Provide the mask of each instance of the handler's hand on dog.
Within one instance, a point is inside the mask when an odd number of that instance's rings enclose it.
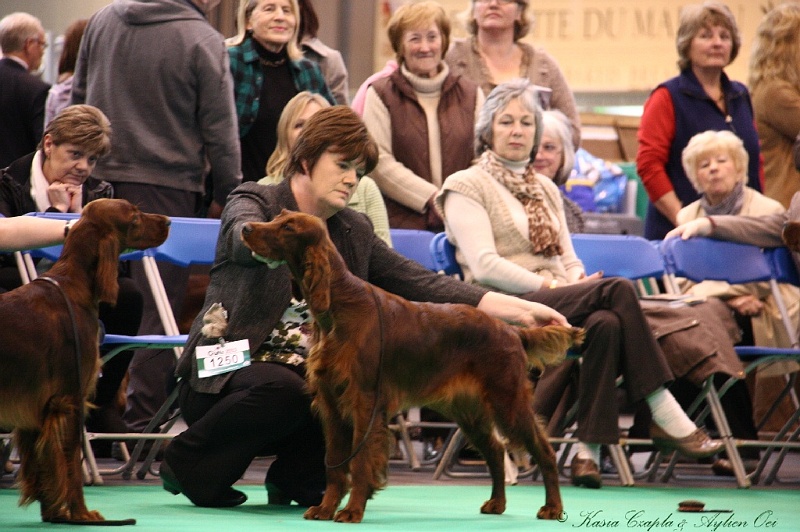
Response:
[[[707,217],[703,217],[691,221],[681,225],[668,232],[665,238],[678,237],[678,236],[685,240],[695,236],[707,236],[711,234],[712,230],[712,226],[710,221]]]
[[[512,296],[495,292],[487,292],[476,307],[494,317],[515,325],[528,326],[560,325],[570,326],[566,318],[555,310],[542,304],[528,301]]]

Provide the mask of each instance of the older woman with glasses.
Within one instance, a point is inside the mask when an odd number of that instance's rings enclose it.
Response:
[[[695,457],[709,456],[721,449],[721,443],[713,441],[688,418],[665,386],[673,379],[668,364],[645,319],[631,282],[620,278],[601,279],[597,274],[586,276],[581,262],[576,256],[566,227],[560,194],[552,180],[536,172],[532,162],[542,135],[542,118],[535,89],[530,81],[521,79],[499,85],[489,95],[480,113],[475,132],[475,164],[449,177],[436,201],[444,215],[448,238],[456,247],[456,257],[467,281],[542,303],[562,313],[573,325],[586,328],[587,338],[581,350],[583,361],[579,379],[578,450],[571,463],[572,483],[596,489],[603,483],[598,469],[601,445],[619,443],[616,379],[622,374],[629,402],[647,404],[654,417],[652,433],[656,446]]]
[[[537,48],[520,40],[529,32],[532,22],[531,17],[528,13],[529,0],[471,0],[468,18],[470,37],[454,40],[444,59],[454,73],[462,74],[477,82],[486,95],[499,84],[520,77],[529,79],[537,86],[542,107],[560,110],[569,118],[573,145],[577,148],[580,143],[580,121],[574,96],[556,60],[541,48]]]
[[[443,8],[436,1],[402,5],[391,18],[388,28],[388,35],[400,67],[387,77],[374,82],[367,90],[364,107],[363,119],[379,146],[380,154],[378,165],[372,175],[384,195],[391,228],[442,230],[442,222],[432,204],[445,178],[452,173],[467,168],[471,161],[470,145],[476,116],[484,97],[474,82],[464,76],[452,72],[442,58],[449,42],[450,24]]]

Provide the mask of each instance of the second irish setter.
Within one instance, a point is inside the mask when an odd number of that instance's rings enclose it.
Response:
[[[17,477],[21,488],[20,504],[40,503],[41,518],[45,522],[98,523],[112,524],[97,511],[88,510],[84,500],[81,464],[82,411],[94,391],[99,369],[98,342],[99,327],[98,308],[100,302],[115,304],[118,292],[118,263],[120,252],[127,248],[144,249],[160,245],[168,235],[169,219],[165,216],[143,213],[127,201],[118,199],[98,199],[86,205],[79,220],[69,232],[60,259],[39,279],[0,296],[0,413],[0,428],[15,428],[15,442],[21,459]]]
[[[307,373],[315,407],[319,410],[326,435],[327,488],[321,504],[307,509],[304,518],[348,522],[361,522],[368,499],[386,484],[390,443],[388,416],[409,405],[428,406],[456,421],[486,460],[492,477],[492,497],[481,506],[481,513],[501,514],[506,508],[503,461],[504,446],[493,434],[496,426],[515,448],[525,448],[542,470],[547,499],[536,515],[543,519],[558,519],[563,511],[554,452],[532,410],[532,385],[527,374],[531,367],[539,369],[562,361],[568,348],[583,341],[583,329],[554,326],[518,329],[466,304],[412,303],[366,282],[351,273],[329,237],[322,219],[306,214],[284,211],[271,222],[244,224],[241,237],[255,253],[270,260],[285,262],[316,320],[316,342],[309,355]],[[345,508],[337,510],[352,483],[352,490]]]

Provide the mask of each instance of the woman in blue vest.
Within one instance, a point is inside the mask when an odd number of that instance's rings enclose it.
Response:
[[[675,226],[677,213],[682,207],[700,198],[687,177],[681,164],[681,152],[693,135],[706,130],[729,130],[741,138],[749,155],[748,186],[758,191],[762,191],[763,171],[759,144],[749,92],[743,84],[729,79],[724,70],[737,56],[741,43],[741,37],[733,15],[727,6],[718,2],[707,1],[701,4],[687,6],[682,10],[676,40],[681,74],[657,86],[645,104],[638,135],[637,169],[650,198],[645,223],[645,238],[660,239]]]

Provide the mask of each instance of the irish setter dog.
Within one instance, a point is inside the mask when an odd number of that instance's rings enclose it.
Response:
[[[506,505],[503,462],[504,446],[495,438],[493,428],[498,427],[514,448],[525,448],[542,469],[547,500],[536,515],[543,519],[557,519],[563,511],[554,453],[532,409],[532,386],[527,374],[530,367],[540,368],[562,361],[569,346],[582,342],[583,330],[557,326],[518,329],[466,304],[413,303],[372,285],[350,273],[318,217],[283,210],[272,222],[244,224],[241,238],[252,251],[270,260],[285,262],[315,318],[317,340],[308,357],[308,381],[323,422],[326,439],[327,487],[321,504],[307,509],[304,518],[348,522],[361,522],[368,499],[386,484],[390,443],[387,417],[407,405],[429,406],[456,421],[474,446],[484,455],[492,477],[492,497],[481,506],[481,513],[502,514]],[[348,480],[353,486],[346,507],[336,512],[349,487]]]
[[[100,512],[88,510],[84,501],[81,463],[82,415],[95,386],[100,364],[98,344],[98,307],[100,302],[115,304],[118,293],[118,260],[121,251],[129,248],[144,249],[162,244],[168,234],[169,219],[165,216],[142,213],[126,200],[99,199],[85,205],[81,217],[69,232],[60,259],[41,278],[0,296],[0,404],[0,427],[15,429],[15,442],[21,459],[17,478],[21,488],[20,505],[40,502],[41,517],[44,522],[92,522],[105,521]]]

